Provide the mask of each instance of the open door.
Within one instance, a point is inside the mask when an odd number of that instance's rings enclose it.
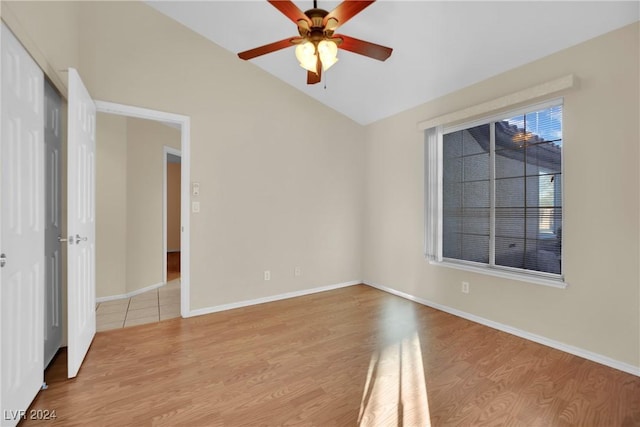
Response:
[[[43,299],[45,266],[44,247],[44,140],[43,136],[44,116],[43,112],[44,76],[40,69],[8,28],[1,24],[0,117],[0,321],[0,426],[16,426],[42,386],[44,365]]]
[[[94,337],[96,330],[95,263],[95,139],[96,107],[75,69],[70,68],[68,90],[68,152],[67,181],[68,213],[68,289],[68,377],[72,378],[76,376]]]

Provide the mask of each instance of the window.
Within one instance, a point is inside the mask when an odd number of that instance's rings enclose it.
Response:
[[[562,102],[556,101],[494,118],[449,128],[435,128],[427,130],[426,162],[427,166],[427,254],[432,260],[520,274],[535,275],[557,281],[562,277]]]

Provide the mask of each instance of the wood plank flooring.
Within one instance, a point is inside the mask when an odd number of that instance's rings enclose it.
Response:
[[[98,333],[76,380],[66,380],[66,355],[62,351],[45,374],[49,388],[41,392],[30,409],[56,410],[57,418],[52,421],[24,420],[21,425],[106,426],[428,426],[640,426],[640,378],[440,312],[371,288],[363,285],[188,319],[173,319],[154,324]]]

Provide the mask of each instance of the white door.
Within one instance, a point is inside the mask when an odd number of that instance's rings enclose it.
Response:
[[[44,365],[43,361],[44,261],[44,171],[43,104],[44,78],[42,72],[11,32],[3,24],[1,29],[0,124],[0,251],[2,255],[0,273],[0,422],[2,426],[15,426],[42,386]]]
[[[60,114],[61,104],[61,97],[49,83],[45,81],[45,102],[44,106],[45,122],[44,128],[45,162],[45,293],[44,324],[44,366],[48,366],[61,345],[62,338],[61,279],[61,244],[59,239],[61,235],[60,172],[61,132],[60,128],[61,122]]]
[[[69,68],[68,95],[68,141],[67,184],[68,210],[67,214],[68,246],[68,378],[75,377],[90,346],[96,330],[95,265],[95,137],[96,107],[75,69]]]

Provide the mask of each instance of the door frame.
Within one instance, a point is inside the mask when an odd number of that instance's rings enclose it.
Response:
[[[181,134],[181,236],[181,292],[181,314],[182,318],[190,317],[190,208],[189,188],[190,184],[190,117],[182,115],[154,110],[133,106],[98,100],[94,100],[97,112],[112,114],[128,117],[151,120],[179,126]],[[166,280],[166,254],[164,254],[165,270],[164,277]]]
[[[167,284],[167,268],[168,238],[168,230],[167,228],[168,224],[167,219],[168,213],[167,198],[167,189],[168,181],[167,183],[168,155],[171,154],[180,157],[182,162],[182,156],[181,151],[171,147],[165,146],[163,148],[163,235],[163,282]],[[180,193],[182,204],[182,185]]]

